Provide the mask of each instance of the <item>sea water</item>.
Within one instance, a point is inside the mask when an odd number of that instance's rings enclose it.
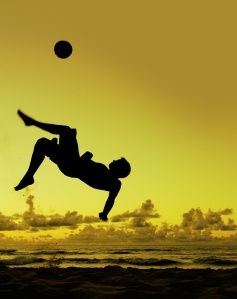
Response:
[[[100,245],[64,244],[45,244],[35,245],[11,245],[0,247],[0,266],[3,265],[10,267],[30,267],[34,268],[49,267],[58,267],[62,268],[73,267],[104,267],[109,265],[125,267],[130,267],[146,269],[151,268],[162,269],[175,267],[186,269],[196,268],[225,269],[233,268],[237,267],[237,245],[192,244],[180,245],[154,245],[148,244],[136,245],[120,245],[122,244]]]

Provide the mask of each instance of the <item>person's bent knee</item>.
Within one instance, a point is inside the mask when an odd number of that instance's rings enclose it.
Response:
[[[35,148],[40,149],[43,153],[44,151],[45,155],[49,155],[48,154],[50,151],[51,144],[51,140],[48,139],[44,137],[39,139],[38,139],[35,145]]]
[[[41,146],[47,146],[51,141],[48,139],[44,137],[43,137],[39,139],[38,139],[36,143],[36,145]]]

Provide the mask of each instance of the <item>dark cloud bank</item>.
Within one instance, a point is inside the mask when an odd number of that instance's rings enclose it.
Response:
[[[119,242],[145,242],[168,241],[207,241],[221,239],[225,239],[237,241],[237,226],[232,218],[228,217],[234,212],[229,208],[217,211],[208,210],[206,214],[199,208],[193,208],[182,215],[182,220],[180,224],[174,225],[162,222],[158,225],[159,220],[161,216],[156,210],[152,200],[145,200],[138,209],[113,216],[107,223],[101,222],[96,216],[84,216],[75,211],[69,211],[62,215],[57,214],[47,215],[36,213],[34,206],[34,196],[30,195],[27,199],[28,210],[21,214],[15,214],[11,216],[5,216],[0,211],[0,238],[4,238],[4,232],[11,231],[44,232],[48,231],[47,235],[43,236],[46,240],[51,238],[49,231],[61,228],[68,228],[67,240],[74,241],[99,242],[97,241],[110,242],[114,241]],[[228,237],[217,237],[216,232],[224,233],[223,232],[228,232]],[[224,221],[223,216],[229,218]]]

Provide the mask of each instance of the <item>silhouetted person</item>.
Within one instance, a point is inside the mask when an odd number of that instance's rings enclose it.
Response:
[[[87,152],[80,156],[76,136],[76,129],[73,129],[68,126],[43,123],[35,120],[18,110],[18,114],[22,119],[26,126],[35,126],[50,133],[59,135],[59,144],[57,138],[50,140],[46,138],[41,138],[36,142],[28,170],[20,182],[15,188],[16,191],[20,190],[34,183],[34,175],[46,156],[57,165],[63,174],[69,177],[77,178],[93,188],[104,190],[109,192],[108,198],[105,204],[103,212],[99,213],[100,219],[104,221],[108,220],[107,216],[114,204],[114,201],[121,188],[121,181],[117,178],[124,178],[128,176],[131,170],[130,165],[125,158],[115,160],[109,164],[109,168],[102,164],[94,162],[91,158],[93,157],[92,153]]]

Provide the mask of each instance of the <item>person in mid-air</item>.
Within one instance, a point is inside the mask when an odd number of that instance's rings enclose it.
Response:
[[[103,164],[92,161],[93,154],[89,152],[86,152],[80,157],[76,136],[77,130],[68,126],[44,123],[38,121],[26,115],[22,111],[18,110],[18,114],[24,122],[26,126],[34,126],[53,134],[59,135],[59,143],[57,137],[50,140],[46,138],[41,138],[36,142],[28,170],[20,182],[15,188],[16,191],[20,190],[34,183],[34,175],[46,156],[57,165],[61,172],[66,176],[79,179],[88,185],[96,189],[108,191],[109,193],[107,200],[104,206],[103,212],[99,213],[99,218],[103,221],[108,221],[107,217],[113,206],[115,199],[119,192],[121,187],[121,182],[118,178],[125,178],[130,174],[131,168],[130,164],[125,158],[121,158],[110,163],[108,168]]]

